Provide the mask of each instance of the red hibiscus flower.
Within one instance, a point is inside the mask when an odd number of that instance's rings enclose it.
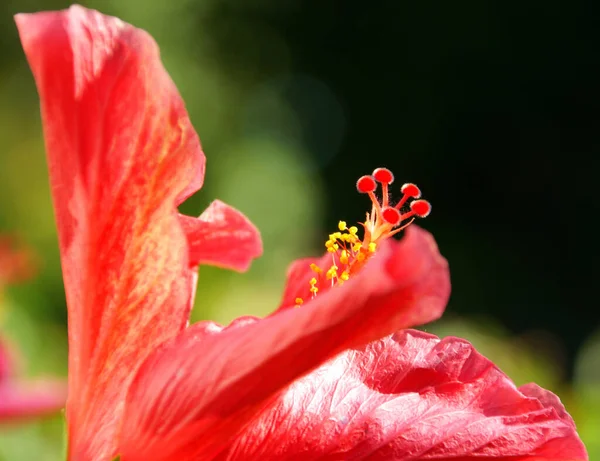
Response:
[[[193,301],[198,263],[207,263],[242,270],[261,252],[261,241],[255,227],[237,211],[217,200],[197,219],[177,214],[177,206],[203,184],[205,157],[176,88],[160,62],[158,49],[151,37],[117,19],[75,6],[67,11],[16,16],[16,23],[39,90],[53,197],[68,306],[69,338],[69,366],[67,412],[70,459],[107,459],[115,453],[126,392],[136,370],[149,353],[166,340],[185,330]]]
[[[0,423],[12,422],[28,418],[41,416],[58,412],[64,407],[66,396],[66,389],[63,383],[52,380],[25,381],[17,378],[14,372],[14,361],[5,342],[0,339]],[[1,297],[4,285],[25,280],[31,276],[34,270],[31,253],[24,248],[17,248],[13,239],[5,236],[0,236],[0,295]]]
[[[178,93],[161,64],[156,45],[146,33],[113,18],[76,6],[66,11],[16,16],[19,32],[40,93],[44,128],[69,312],[69,392],[67,412],[70,461],[107,461],[118,455],[122,461],[329,459],[396,459],[583,460],[588,459],[571,420],[554,395],[533,386],[518,389],[488,361],[459,339],[440,339],[414,331],[394,332],[438,318],[446,307],[450,286],[447,266],[429,233],[412,226],[401,241],[386,239],[431,209],[414,184],[404,185],[400,203],[388,204],[388,187],[394,179],[386,168],[358,180],[358,190],[370,196],[374,205],[364,224],[364,236],[342,222],[326,243],[327,253],[321,260],[301,260],[292,266],[281,307],[265,319],[241,318],[225,328],[208,321],[186,327],[195,284],[196,266],[202,262],[242,270],[262,249],[257,231],[240,213],[217,201],[198,219],[177,215],[177,205],[202,185],[204,157]],[[375,194],[379,183],[383,189],[380,202]]]

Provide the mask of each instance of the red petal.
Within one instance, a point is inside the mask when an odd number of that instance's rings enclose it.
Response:
[[[431,235],[416,225],[411,225],[405,232],[403,239],[399,241],[391,239],[383,243],[382,247],[387,244],[393,246],[394,256],[389,258],[386,263],[386,271],[395,279],[401,281],[405,288],[409,288],[410,294],[421,307],[412,311],[416,316],[413,322],[408,323],[409,327],[429,322],[439,317],[444,309],[440,310],[438,299],[447,296],[450,288],[446,261],[439,255],[436,243]],[[309,280],[316,275],[310,267],[312,262],[325,271],[332,265],[332,257],[330,252],[320,258],[307,258],[298,260],[291,264],[287,274],[287,280],[283,298],[279,310],[295,307],[295,299],[299,297],[306,301],[311,299]],[[330,289],[326,284],[319,284],[319,294]],[[427,305],[429,298],[433,298],[433,311],[429,313]],[[375,256],[379,255],[381,248]]]
[[[186,216],[180,216],[180,221],[187,236],[190,253],[190,265],[208,264],[240,271],[247,270],[252,260],[262,254],[262,244],[259,232],[256,228],[242,213],[218,200],[214,200],[198,219]]]
[[[190,269],[187,242],[179,221],[176,205],[201,186],[204,170],[204,156],[179,94],[161,63],[157,46],[148,34],[117,19],[77,6],[64,11],[17,15],[16,20],[23,46],[34,75],[41,101],[42,116],[69,311],[69,387],[68,418],[70,438],[69,454],[75,459],[107,459],[113,454],[115,432],[119,423],[124,395],[133,374],[150,350],[185,327],[191,305],[196,273]]]
[[[525,395],[537,399],[542,403],[544,407],[554,408],[560,418],[565,422],[575,427],[575,423],[562,404],[559,398],[554,394],[549,391],[542,388],[535,383],[531,383],[520,387],[519,386],[519,391]]]
[[[366,264],[363,270],[342,286],[325,292],[298,309],[287,309],[262,320],[242,319],[223,331],[212,323],[192,326],[172,343],[149,358],[143,365],[128,394],[120,452],[124,461],[146,460],[196,459],[201,453],[204,459],[209,459],[224,448],[231,436],[271,398],[286,385],[346,348],[358,346],[408,326],[432,320],[442,313],[449,295],[449,279],[446,261],[440,256],[431,236],[426,232],[416,228],[401,242],[391,242]]]
[[[237,438],[230,449],[218,459],[225,460],[363,460],[497,460],[550,460],[579,461],[589,459],[572,421],[556,396],[534,385],[517,390],[510,380],[466,341],[455,338],[440,340],[435,336],[416,331],[406,330],[357,350],[347,351],[292,385]]]

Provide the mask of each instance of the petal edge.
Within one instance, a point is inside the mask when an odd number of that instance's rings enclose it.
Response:
[[[188,241],[190,266],[196,266],[204,264],[230,269],[242,272],[248,269],[253,259],[259,257],[262,253],[262,243],[259,232],[246,216],[236,209],[216,199],[209,206],[197,219],[180,214],[180,221]]]

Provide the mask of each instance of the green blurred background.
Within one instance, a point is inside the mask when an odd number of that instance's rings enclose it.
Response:
[[[583,1],[478,1],[435,2],[332,0],[100,0],[82,3],[148,30],[159,43],[165,64],[184,97],[208,158],[205,188],[182,207],[184,212],[197,215],[217,196],[245,212],[262,231],[266,253],[246,275],[202,267],[194,319],[215,319],[224,323],[241,314],[265,315],[275,307],[281,294],[286,267],[293,258],[320,253],[325,238],[340,218],[352,223],[362,219],[369,204],[354,192],[355,179],[381,165],[393,169],[398,182],[415,181],[433,204],[433,214],[422,224],[433,232],[452,269],[453,295],[444,320],[424,328],[437,334],[466,337],[520,384],[533,381],[558,393],[574,417],[592,458],[600,460],[600,316],[596,297],[598,244],[592,220],[600,211],[595,195],[600,160],[600,74],[597,63],[597,5]],[[12,21],[13,13],[68,7],[69,1],[5,0],[0,6],[0,231],[16,234],[36,251],[41,266],[37,278],[26,284],[10,288],[2,301],[2,335],[21,348],[23,373],[32,377],[66,374],[66,311],[35,88]],[[0,427],[0,460],[59,460],[62,452],[61,416],[32,424]]]

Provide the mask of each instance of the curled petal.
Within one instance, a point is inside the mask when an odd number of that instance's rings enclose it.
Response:
[[[572,420],[556,396],[534,385],[517,389],[510,380],[466,341],[455,338],[441,339],[422,332],[406,330],[360,348],[344,352],[315,371],[294,383],[238,435],[232,445],[217,459],[255,461],[266,460],[394,460],[398,461],[433,460],[580,461],[588,459],[585,449],[578,436]]]
[[[379,251],[358,274],[342,286],[325,292],[298,309],[284,309],[265,319],[240,319],[228,328],[193,326],[169,344],[149,357],[140,370],[128,394],[120,450],[122,461],[186,459],[209,459],[225,448],[234,434],[287,385],[338,353],[350,347],[357,347],[403,328],[437,318],[445,308],[450,288],[447,263],[439,254],[431,236],[425,231],[415,228],[400,242],[390,242]],[[418,272],[400,269],[398,265],[406,265]],[[413,257],[427,260],[414,262]]]
[[[181,331],[186,325],[191,306],[196,275],[190,267],[187,242],[176,208],[181,201],[201,186],[204,172],[204,155],[181,98],[161,63],[157,46],[148,34],[119,20],[78,6],[63,11],[16,15],[16,21],[23,46],[38,88],[55,213],[58,227],[62,267],[68,303],[69,327],[69,398],[67,409],[69,432],[69,452],[73,459],[102,460],[113,456],[125,392],[141,361],[159,344]]]
[[[189,262],[192,267],[202,264],[213,265],[239,271],[244,271],[248,269],[252,260],[262,254],[262,244],[259,232],[256,228],[241,212],[217,199],[197,218],[180,215],[180,221],[187,237],[188,243],[190,249]]]

